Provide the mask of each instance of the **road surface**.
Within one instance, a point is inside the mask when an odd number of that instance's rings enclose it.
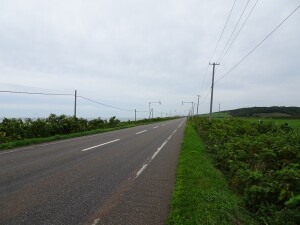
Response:
[[[175,180],[176,166],[182,140],[185,122],[184,118],[175,120],[83,137],[48,143],[10,150],[0,152],[0,224],[11,225],[25,224],[36,225],[71,225],[82,224],[86,225],[115,224],[165,224],[169,209],[168,205]]]

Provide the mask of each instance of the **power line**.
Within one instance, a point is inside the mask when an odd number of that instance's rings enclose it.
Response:
[[[300,7],[300,5],[298,5],[285,19],[270,32],[264,39],[260,42],[247,54],[237,63],[227,72],[218,79],[215,83],[217,83],[221,80],[231,72],[238,66],[252,53],[267,39],[277,30],[280,26],[296,12]]]
[[[234,1],[229,14],[226,21],[221,33],[220,37],[219,38],[216,46],[211,56],[209,61],[211,61],[216,51],[216,49],[217,49],[222,38],[226,27],[228,22],[231,15],[236,2],[236,0],[234,0]],[[202,84],[200,88],[201,91],[203,87],[206,79],[209,67],[209,65],[208,63],[206,70],[204,78]]]
[[[236,2],[236,0],[235,0],[233,4],[229,14],[228,16],[225,24],[222,31],[216,46],[211,57],[209,61],[211,61],[215,53],[216,49],[217,49],[222,38],[226,27],[228,22],[231,15]]]
[[[225,52],[221,58],[219,62],[220,63],[224,58],[235,41],[243,28],[245,24],[249,18],[252,13],[258,2],[258,0],[257,0],[253,6],[251,10],[243,23],[239,30],[234,38]]]
[[[55,93],[57,94],[53,93],[49,93],[35,92],[29,92],[13,91],[0,91],[0,93],[8,93],[23,94],[36,95],[40,95],[55,96],[75,96],[72,94],[65,94]]]
[[[242,17],[243,16],[246,9],[247,8],[250,1],[251,0],[248,0],[238,20],[228,40],[219,57],[217,61],[218,62],[220,62],[220,59],[228,45],[238,25],[239,24]]]
[[[56,93],[50,93],[36,92],[32,92],[14,91],[10,91],[4,90],[6,91],[0,91],[0,93],[4,93],[21,94],[36,95],[53,96],[75,96],[74,94],[70,94]],[[135,110],[124,109],[117,107],[111,106],[97,101],[87,98],[83,96],[76,96],[78,97],[94,103],[105,106],[111,108],[123,111],[134,112]],[[138,110],[135,112],[148,112],[146,111],[138,111]]]
[[[116,107],[102,103],[91,99],[87,98],[83,96],[78,96],[78,97],[91,102],[104,106],[115,109],[123,111],[134,112],[136,111],[135,110],[125,109],[117,107]],[[138,111],[138,109],[136,112],[148,112],[146,111]]]
[[[206,99],[208,96],[210,92],[210,89],[209,89],[206,94],[201,103],[203,103]]]
[[[209,67],[209,65],[208,63],[206,70],[204,78],[202,83],[200,87],[200,89],[201,91],[203,87],[206,79]]]

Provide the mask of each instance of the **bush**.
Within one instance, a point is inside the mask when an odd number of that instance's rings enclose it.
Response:
[[[231,119],[227,120],[216,120],[210,123],[204,119],[195,118],[193,123],[194,127],[205,141],[207,146],[207,149],[213,157],[216,165],[227,177],[232,188],[243,197],[248,210],[254,214],[259,216],[262,224],[300,224],[300,140],[296,133],[286,124],[283,126],[278,126],[272,123],[251,123],[244,121]]]
[[[121,121],[114,117],[110,118],[108,122],[99,118],[91,120],[80,118],[75,118],[71,116],[50,114],[48,118],[43,119],[39,117],[37,120],[27,119],[23,120],[19,119],[9,119],[5,118],[0,124],[0,143],[6,143],[18,140],[29,139],[34,138],[47,137],[57,135],[61,135],[87,131],[92,130],[109,127],[114,127],[118,125]]]
[[[88,120],[83,118],[75,118],[71,116],[50,114],[48,118],[38,118],[37,120],[27,119],[23,120],[14,118],[10,119],[4,118],[0,125],[0,144],[1,144],[27,139],[48,137],[58,135],[63,135],[77,133],[94,130],[106,128],[114,128],[120,126],[121,122],[115,116],[110,118],[108,121],[100,118],[100,117],[92,120]],[[122,122],[122,126],[127,126],[130,124],[141,124],[161,121],[166,120],[175,119],[176,117],[171,118],[157,118],[148,120],[148,119],[141,120],[134,122]]]

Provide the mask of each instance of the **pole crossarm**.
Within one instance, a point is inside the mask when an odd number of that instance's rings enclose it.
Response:
[[[193,119],[194,109],[194,102],[190,101],[192,102],[188,102],[182,101],[182,105],[186,103],[188,104],[192,104],[191,111],[191,115]]]
[[[186,102],[182,101],[182,105],[185,103],[192,103],[193,105],[193,102]]]

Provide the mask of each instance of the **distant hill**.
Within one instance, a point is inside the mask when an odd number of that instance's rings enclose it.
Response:
[[[300,107],[291,107],[277,106],[273,106],[271,107],[259,107],[243,108],[232,110],[224,111],[222,112],[230,114],[233,117],[259,117],[280,118],[300,118]]]

